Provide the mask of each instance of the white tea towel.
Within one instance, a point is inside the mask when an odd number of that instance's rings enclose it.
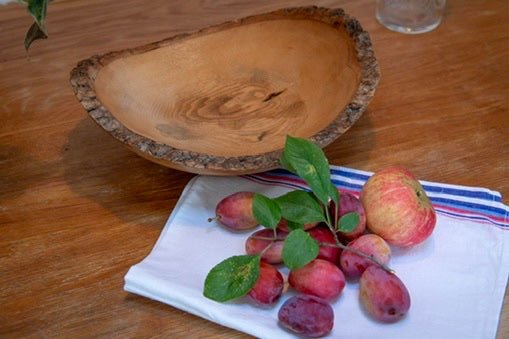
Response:
[[[408,316],[395,324],[376,323],[364,313],[358,299],[358,283],[348,283],[342,294],[333,304],[335,315],[335,327],[328,337],[360,339],[365,338],[423,338],[495,338],[509,271],[509,207],[503,204],[499,193],[488,189],[436,183],[421,181],[437,212],[437,224],[433,235],[419,246],[405,250],[394,250],[390,265],[405,284],[410,292],[412,304]],[[271,197],[278,196],[296,188],[307,188],[300,179],[281,169],[269,172],[241,177],[224,177],[198,176],[192,179],[183,192],[152,251],[144,260],[130,268],[125,278],[125,290],[162,302],[209,320],[260,338],[294,338],[295,336],[278,325],[277,314],[279,307],[292,294],[287,292],[273,308],[264,309],[253,306],[243,299],[222,304],[203,297],[203,285],[206,275],[212,267],[230,256],[244,254],[244,241],[251,232],[233,233],[206,219],[215,215],[215,206],[223,197],[238,191],[255,191]],[[342,167],[333,166],[331,170],[333,182],[341,189],[357,195],[371,173]]]

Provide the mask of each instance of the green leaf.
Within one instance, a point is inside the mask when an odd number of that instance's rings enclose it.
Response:
[[[285,165],[293,169],[298,176],[305,180],[317,198],[325,205],[327,205],[331,194],[331,184],[329,164],[322,150],[316,145],[305,139],[287,136],[282,158]]]
[[[304,224],[295,222],[288,220],[286,220],[287,225],[288,229],[293,230],[299,229],[303,229],[304,228]]]
[[[261,194],[255,193],[252,206],[253,210],[253,214],[256,220],[262,225],[268,228],[275,229],[281,218],[281,212],[280,207],[276,201],[265,196]]]
[[[24,1],[27,5],[27,9],[33,18],[35,22],[31,26],[27,32],[25,36],[24,45],[27,52],[33,41],[40,39],[45,39],[48,37],[45,26],[45,22],[48,4],[49,0],[26,0]]]
[[[256,255],[241,255],[231,257],[225,260],[213,267],[206,277],[204,287],[204,296],[210,299],[220,302],[224,302],[244,296],[253,288],[259,276],[260,256]]]
[[[280,163],[282,166],[284,168],[290,172],[294,174],[297,174],[297,172],[290,163],[291,162],[287,159],[287,155],[283,152],[283,153],[280,159]]]
[[[339,191],[335,185],[331,181],[329,189],[329,195],[334,203],[335,203],[337,207],[339,202],[340,196]]]
[[[43,31],[45,31],[44,26],[47,10],[48,0],[28,0],[27,3],[27,7],[28,11],[32,16],[37,24],[41,29]]]
[[[41,39],[45,39],[48,37],[46,33],[41,30],[40,29],[38,25],[34,22],[28,31],[27,31],[24,42],[25,50],[29,51],[28,50],[33,41]]]
[[[358,213],[356,212],[351,212],[342,216],[339,220],[338,230],[345,233],[353,231],[358,224],[359,224],[360,218]]]
[[[283,260],[286,266],[290,269],[297,269],[307,264],[317,257],[319,250],[319,246],[315,239],[314,239],[307,233],[303,230],[300,229],[291,231],[285,240],[282,254]]]
[[[300,224],[304,224],[312,222],[318,222],[325,221],[324,212],[320,204],[314,197],[312,193],[300,190],[296,190],[290,192],[275,199],[275,201],[279,204],[283,218],[289,221]]]

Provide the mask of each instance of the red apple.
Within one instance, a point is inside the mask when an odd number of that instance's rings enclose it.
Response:
[[[389,167],[378,172],[371,176],[362,189],[360,198],[366,212],[367,226],[369,230],[385,239],[388,243],[402,247],[409,247],[419,244],[429,237],[434,229],[436,222],[436,215],[433,207],[422,186],[412,174],[407,169],[400,167]]]

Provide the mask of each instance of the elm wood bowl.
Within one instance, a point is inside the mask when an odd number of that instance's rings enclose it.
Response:
[[[325,147],[349,129],[365,110],[373,95],[379,80],[379,70],[368,33],[364,31],[359,23],[340,9],[309,7],[283,9],[227,22],[191,33],[177,35],[161,41],[138,47],[91,57],[80,62],[72,72],[70,81],[77,98],[95,121],[115,138],[146,159],[171,168],[194,173],[212,175],[238,175],[260,172],[277,168],[287,135],[307,138],[321,147]]]

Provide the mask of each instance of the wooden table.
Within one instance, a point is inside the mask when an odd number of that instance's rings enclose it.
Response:
[[[136,156],[95,125],[75,98],[69,85],[69,72],[78,61],[92,55],[139,45],[234,18],[287,6],[316,4],[331,7],[341,7],[357,18],[370,33],[381,68],[382,78],[374,99],[366,112],[348,133],[325,149],[330,161],[335,164],[373,171],[392,164],[403,164],[424,180],[488,187],[502,192],[506,205],[509,201],[509,1],[451,0],[443,23],[437,30],[424,35],[408,36],[385,30],[374,18],[374,0],[316,1],[214,1],[68,0],[51,2],[48,14],[49,40],[34,42],[28,57],[23,50],[23,35],[32,22],[22,5],[12,3],[0,8],[0,337],[54,337],[98,336],[139,337],[246,337],[241,334],[170,307],[123,291],[123,278],[129,267],[138,262],[149,253],[185,185],[194,175],[160,167]],[[509,338],[509,305],[507,297],[498,332],[498,338]]]

